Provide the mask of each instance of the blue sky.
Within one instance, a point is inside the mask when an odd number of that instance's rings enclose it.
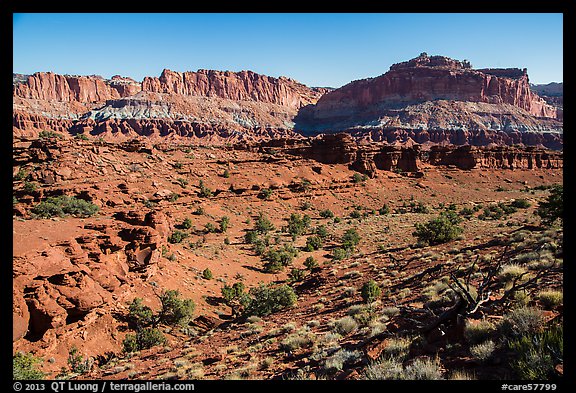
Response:
[[[175,71],[195,71],[199,68],[236,71],[248,70],[276,77],[284,75],[311,86],[339,87],[353,80],[377,76],[386,72],[392,64],[416,57],[422,52],[469,60],[474,68],[497,67],[527,68],[531,83],[559,82],[563,80],[563,14],[541,14],[487,14],[415,14],[362,14],[358,13],[296,14],[85,14],[13,14],[13,71],[19,73],[30,74],[39,71],[50,71],[61,74],[100,75],[107,78],[117,74],[141,81],[144,76],[159,76],[164,67]]]

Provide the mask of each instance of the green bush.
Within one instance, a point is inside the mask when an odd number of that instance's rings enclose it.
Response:
[[[367,176],[359,173],[354,173],[352,177],[352,181],[357,184],[360,183],[361,183],[367,180]]]
[[[23,187],[23,191],[28,194],[32,193],[38,189],[36,188],[38,188],[36,183],[25,181]]]
[[[289,274],[289,280],[292,282],[296,282],[301,281],[304,279],[305,275],[304,270],[296,268],[292,268],[292,269]]]
[[[20,181],[24,180],[28,177],[29,173],[27,172],[22,168],[20,168],[17,173],[14,177],[14,180]]]
[[[374,280],[370,280],[364,284],[361,289],[361,295],[365,303],[372,303],[380,297],[382,292],[380,287],[378,285]]]
[[[323,239],[327,238],[329,234],[325,225],[321,225],[317,227],[316,228],[314,232],[322,239]]]
[[[513,207],[523,209],[529,208],[531,206],[530,202],[525,199],[515,199],[509,204]]]
[[[324,209],[326,210],[321,210],[319,213],[320,217],[325,218],[330,218],[334,217],[334,213],[330,210],[328,209]]]
[[[353,210],[350,214],[350,218],[357,219],[361,218],[362,216],[362,214],[357,210]]]
[[[249,292],[251,296],[250,301],[246,308],[246,314],[249,315],[265,316],[270,314],[292,306],[296,303],[297,297],[293,289],[287,285],[272,287],[261,283],[258,287],[251,288]]]
[[[190,299],[180,299],[180,292],[177,290],[166,290],[160,295],[161,309],[157,317],[158,322],[168,325],[182,325],[188,321],[191,318],[195,308],[194,302]]]
[[[206,280],[211,280],[213,278],[213,274],[209,268],[206,268],[203,272],[202,274],[203,278],[208,279]]]
[[[177,230],[176,230],[167,238],[168,242],[172,244],[181,243],[188,235],[187,233]]]
[[[305,233],[309,227],[311,220],[308,215],[301,216],[293,212],[288,220],[288,224],[286,230],[290,234],[292,235],[293,239]]]
[[[206,233],[214,233],[216,232],[216,228],[213,223],[209,223],[211,222],[205,224],[204,229]]]
[[[228,169],[225,169],[222,176],[225,178],[230,178],[230,173]]]
[[[264,234],[268,233],[270,231],[274,230],[274,226],[267,217],[265,217],[261,212],[255,222],[254,229],[257,233]]]
[[[79,133],[75,135],[75,138],[79,140],[89,140],[89,138],[86,134],[80,133]]]
[[[265,188],[260,191],[258,195],[258,198],[265,200],[269,200],[271,197],[273,193],[273,190],[268,188]]]
[[[509,349],[515,354],[514,358],[510,363],[520,380],[548,380],[554,376],[554,369],[555,365],[563,362],[563,329],[562,325],[558,325],[536,334],[525,334],[514,340],[508,343]]]
[[[386,215],[390,213],[390,209],[388,205],[386,204],[384,204],[378,211],[380,215]]]
[[[189,218],[185,218],[182,223],[181,226],[183,229],[188,229],[192,228],[193,224],[191,219]]]
[[[517,308],[504,315],[500,327],[503,334],[510,337],[517,337],[526,334],[538,333],[541,330],[544,323],[544,316],[542,310],[532,307],[520,307],[522,308]]]
[[[91,365],[88,358],[84,359],[82,355],[78,353],[78,347],[72,346],[69,351],[68,358],[67,362],[72,372],[81,374],[85,373],[89,371]]]
[[[545,225],[551,225],[558,219],[563,220],[563,185],[555,185],[550,188],[550,194],[545,201],[540,203],[537,210],[537,214]]]
[[[88,217],[92,216],[98,212],[99,207],[87,201],[73,197],[65,196],[60,196],[56,197],[50,197],[36,205],[32,210],[32,213],[36,216],[42,218],[49,218],[54,216],[65,217],[66,215],[70,215],[78,217]]]
[[[59,133],[52,131],[44,130],[39,132],[39,138],[42,139],[58,138],[59,139],[63,138],[63,135]]]
[[[435,245],[445,243],[455,239],[462,233],[462,229],[458,226],[450,216],[445,214],[440,214],[438,217],[431,220],[424,224],[416,223],[415,226],[416,230],[411,234],[416,237],[419,241],[428,245]]]
[[[47,375],[38,369],[38,365],[42,362],[42,359],[34,356],[30,353],[18,352],[13,355],[13,380],[42,380]]]
[[[213,196],[213,192],[204,184],[203,180],[200,180],[199,183],[199,189],[198,196],[204,198],[209,198]]]
[[[350,252],[349,249],[347,249],[338,247],[333,250],[332,258],[335,262],[336,261],[342,260],[349,257],[350,256]]]
[[[135,298],[129,305],[127,319],[130,326],[131,324],[133,328],[138,329],[148,326],[154,323],[155,319],[154,314],[151,308],[143,304],[143,298]]]
[[[229,227],[230,221],[229,217],[225,216],[223,216],[220,221],[219,224],[219,228],[221,233],[225,233]]]
[[[545,290],[538,293],[538,299],[542,305],[545,309],[550,310],[562,304],[563,302],[563,292],[555,290]]]
[[[311,236],[307,238],[305,249],[305,250],[310,252],[315,250],[319,250],[323,245],[322,239],[318,236]]]
[[[123,342],[124,351],[128,353],[151,348],[157,345],[162,345],[166,344],[167,340],[159,329],[155,328],[147,327],[149,328],[144,328],[138,331],[135,335],[131,334],[127,334]]]
[[[244,239],[247,244],[254,244],[258,239],[258,234],[255,230],[253,231],[247,231],[244,236]]]
[[[344,234],[342,238],[342,247],[347,250],[354,250],[357,245],[359,244],[360,240],[360,236],[357,231],[353,228],[347,230]]]
[[[309,270],[312,270],[318,267],[319,266],[317,261],[311,256],[308,256],[304,262],[304,266]]]

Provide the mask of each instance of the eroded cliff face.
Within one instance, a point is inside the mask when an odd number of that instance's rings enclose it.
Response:
[[[255,73],[251,71],[232,72],[228,71],[202,70],[195,72],[174,72],[165,68],[159,78],[153,77],[146,77],[142,83],[142,90],[151,92],[175,94],[187,96],[194,96],[217,97],[239,101],[255,101],[276,104],[296,109],[308,104],[315,103],[326,90],[321,88],[312,89],[294,80],[285,77],[275,78]]]
[[[39,100],[69,102],[74,101],[85,103],[97,103],[112,99],[129,96],[135,94],[142,89],[140,84],[128,78],[123,78],[119,76],[115,76],[110,80],[106,80],[98,76],[80,76],[60,75],[49,72],[39,72],[32,75],[28,76],[25,83],[18,83],[13,86],[13,95],[18,97]]]
[[[503,146],[493,145],[480,147],[468,145],[462,146],[447,145],[443,146],[437,145],[424,150],[420,144],[387,144],[376,142],[365,144],[346,133],[338,133],[297,140],[285,140],[280,143],[261,143],[261,149],[272,152],[276,151],[317,161],[324,164],[347,164],[349,168],[372,177],[377,176],[378,170],[387,171],[402,171],[418,177],[423,175],[421,171],[424,165],[441,166],[450,166],[465,170],[478,169],[524,169],[529,170],[541,168],[552,169],[563,169],[563,157],[562,153],[532,146]]]
[[[296,121],[296,129],[308,133],[347,131],[352,128],[377,129],[417,129],[425,131],[441,129],[453,131],[460,129],[477,131],[481,130],[496,131],[514,128],[540,132],[539,128],[555,131],[561,130],[562,126],[557,108],[548,104],[540,97],[531,91],[526,70],[514,69],[472,69],[466,63],[440,56],[428,56],[424,54],[417,58],[391,66],[390,71],[378,77],[355,81],[322,96],[315,105],[302,109]]]

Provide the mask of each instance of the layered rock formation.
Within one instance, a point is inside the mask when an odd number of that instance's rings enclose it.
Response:
[[[327,90],[322,88],[311,88],[286,77],[275,78],[257,74],[251,71],[233,72],[210,71],[186,72],[182,73],[164,70],[159,78],[146,77],[142,83],[138,83],[129,78],[115,76],[108,80],[95,76],[80,77],[59,75],[51,73],[39,73],[29,76],[13,74],[13,128],[16,135],[33,135],[43,130],[77,133],[89,133],[110,138],[129,139],[136,136],[163,138],[169,136],[204,139],[209,143],[227,143],[245,140],[256,141],[291,133],[292,120],[300,107],[314,103]]]
[[[431,142],[439,143],[448,139],[450,143],[477,143],[469,137],[465,140],[455,141],[454,135],[460,132],[468,133],[473,138],[481,132],[549,132],[558,133],[562,131],[557,109],[530,90],[526,69],[486,69],[474,70],[466,63],[440,56],[429,56],[423,54],[417,58],[391,66],[389,72],[378,77],[356,81],[323,95],[316,104],[303,108],[296,119],[295,129],[310,134],[356,130],[367,132],[379,132],[389,138],[395,132],[412,132],[416,139],[423,141],[428,137]],[[449,132],[450,138],[432,138],[428,136],[440,132]]]
[[[66,76],[49,73],[37,73],[30,76],[13,74],[13,133],[18,136],[35,135],[44,129],[67,133],[87,133],[113,140],[128,140],[142,135],[152,140],[185,138],[189,141],[208,144],[255,143],[280,137],[297,138],[299,134],[310,135],[343,131],[370,142],[473,145],[484,146],[491,144],[508,145],[518,144],[533,145],[559,150],[563,147],[562,106],[557,104],[551,105],[531,90],[526,69],[472,69],[469,63],[438,56],[422,55],[417,58],[391,66],[389,72],[378,77],[355,81],[338,89],[310,88],[289,78],[275,78],[248,71],[237,72],[205,70],[190,72],[163,71],[160,77],[146,77],[141,84],[129,78],[114,76],[109,81],[98,76]]]
[[[299,156],[326,164],[347,164],[349,168],[372,177],[377,175],[378,170],[407,172],[420,177],[423,165],[444,166],[453,166],[457,168],[466,170],[475,169],[525,169],[530,170],[540,168],[553,169],[563,169],[563,158],[562,153],[547,150],[534,147],[502,146],[495,145],[483,147],[469,146],[432,146],[428,149],[423,149],[420,144],[404,145],[392,145],[380,143],[362,143],[346,133],[328,134],[297,141],[281,141],[284,143],[261,143],[262,151],[275,152],[281,152],[291,155]]]

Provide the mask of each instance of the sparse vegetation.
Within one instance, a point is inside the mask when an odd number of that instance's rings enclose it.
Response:
[[[199,189],[198,196],[202,198],[209,198],[213,196],[213,192],[205,185],[203,180],[200,180],[199,183]]]
[[[168,242],[172,244],[181,243],[188,235],[187,233],[177,230],[176,230],[167,238]]]
[[[548,380],[554,376],[554,366],[563,362],[563,330],[562,325],[555,325],[540,333],[523,334],[522,336],[509,342],[508,346],[515,356],[510,363],[520,380]]]
[[[293,289],[287,285],[283,285],[274,287],[267,285],[261,284],[257,287],[251,288],[249,292],[251,297],[246,307],[245,315],[251,315],[264,316],[292,306],[296,303],[297,297]]]
[[[543,224],[549,226],[553,224],[557,220],[563,220],[563,185],[555,185],[550,188],[550,194],[545,201],[540,203],[537,210],[537,214],[541,219]]]
[[[36,205],[32,210],[33,215],[39,218],[50,218],[55,216],[62,217],[69,215],[80,217],[89,217],[94,215],[99,211],[99,207],[87,201],[73,197],[65,196],[60,196],[56,197],[50,197]]]
[[[361,295],[363,299],[366,303],[372,303],[380,297],[382,292],[380,287],[378,285],[374,280],[369,280],[362,286],[361,291]]]
[[[330,210],[328,209],[324,209],[326,210],[321,210],[319,213],[320,217],[325,218],[332,218],[334,217],[334,213]]]
[[[428,245],[435,245],[445,243],[456,239],[463,231],[458,225],[460,219],[454,214],[453,215],[447,214],[440,214],[438,217],[431,220],[424,224],[415,223],[416,230],[412,234],[421,242]]]
[[[47,375],[38,369],[38,367],[41,363],[43,359],[36,357],[30,353],[20,352],[16,352],[13,356],[12,362],[13,370],[13,380],[42,380]]]
[[[213,274],[209,268],[205,268],[202,273],[202,277],[205,279],[210,280],[213,278]]]

